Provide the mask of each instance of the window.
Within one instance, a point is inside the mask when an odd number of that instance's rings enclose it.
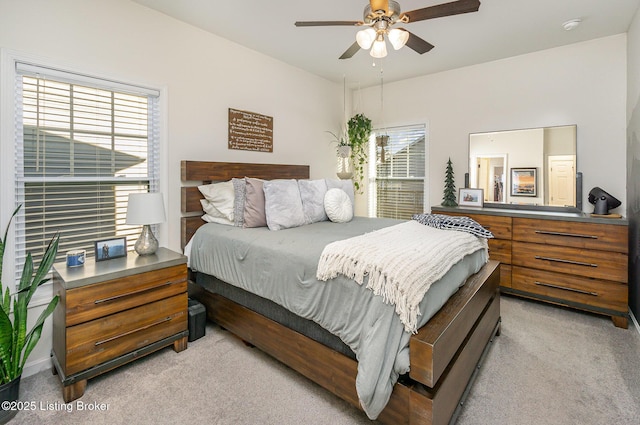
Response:
[[[369,212],[370,216],[404,219],[410,219],[413,214],[424,212],[425,158],[425,125],[414,125],[374,131],[374,136],[387,135],[388,139],[384,147],[380,146],[376,138],[372,138],[370,145],[370,173],[371,179],[369,199],[370,199]]]
[[[127,226],[125,222],[128,194],[134,192],[156,191],[158,182],[158,93],[151,90],[35,66],[17,62],[16,83],[17,101],[15,155],[15,189],[16,203],[23,204],[16,222],[16,272],[18,276],[27,253],[42,255],[50,239],[57,233],[61,234],[57,260],[62,260],[67,250],[86,249],[88,257],[93,255],[94,242],[98,240],[126,236],[129,247],[133,247],[141,226]]]

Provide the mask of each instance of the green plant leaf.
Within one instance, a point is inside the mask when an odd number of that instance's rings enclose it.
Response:
[[[3,264],[4,254],[8,233],[11,223],[13,219],[17,214],[22,205],[19,205],[13,212],[5,229],[4,235],[3,239],[0,239],[0,288],[1,288]],[[6,311],[8,312],[8,308]],[[4,309],[4,302],[3,307]]]
[[[4,296],[2,302],[2,309],[4,313],[8,315],[10,311],[10,300],[11,300],[9,287],[5,288]]]
[[[56,234],[50,242],[40,263],[37,271],[29,286],[29,291],[26,300],[27,305],[39,286],[50,279],[45,277],[48,275],[50,270],[54,263],[57,252],[59,241],[59,234]]]
[[[26,340],[24,351],[18,372],[19,376],[28,357],[39,341],[44,323],[48,316],[52,314],[58,303],[59,297],[57,294],[49,303],[46,308],[40,315],[25,339]]]
[[[12,346],[13,327],[10,319],[7,313],[0,311],[0,360],[1,364],[0,367],[2,382],[3,383],[9,382],[11,377],[10,372],[11,368]]]

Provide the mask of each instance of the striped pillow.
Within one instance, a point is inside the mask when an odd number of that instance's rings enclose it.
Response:
[[[477,222],[469,217],[463,216],[451,216],[439,214],[415,214],[411,218],[422,224],[439,229],[446,230],[453,230],[467,232],[482,238],[494,238],[493,234],[482,226]]]

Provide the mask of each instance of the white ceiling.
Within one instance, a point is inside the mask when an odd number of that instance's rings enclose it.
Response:
[[[339,20],[361,20],[367,0],[328,0],[314,1],[292,0],[132,0],[140,4],[267,55],[335,82],[342,82],[345,77],[350,86],[365,87],[379,83],[382,69],[385,83],[485,62],[626,32],[638,7],[640,0],[482,0],[478,12],[410,23],[403,26],[436,47],[422,56],[407,47],[395,52],[389,45],[387,58],[375,60],[365,51],[359,51],[352,59],[342,60],[337,59],[354,41],[358,27],[344,26],[320,27],[294,27],[294,21]],[[398,0],[404,12],[446,2],[449,0]],[[582,19],[582,25],[571,31],[564,31],[562,22],[576,18]]]

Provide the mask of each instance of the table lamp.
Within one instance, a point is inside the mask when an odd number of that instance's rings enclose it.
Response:
[[[137,225],[143,225],[142,233],[140,235],[134,246],[135,251],[140,255],[150,255],[155,253],[159,245],[157,240],[151,230],[150,225],[165,222],[165,213],[162,193],[156,192],[149,192],[147,193],[133,193],[129,194],[126,220],[126,224]]]

